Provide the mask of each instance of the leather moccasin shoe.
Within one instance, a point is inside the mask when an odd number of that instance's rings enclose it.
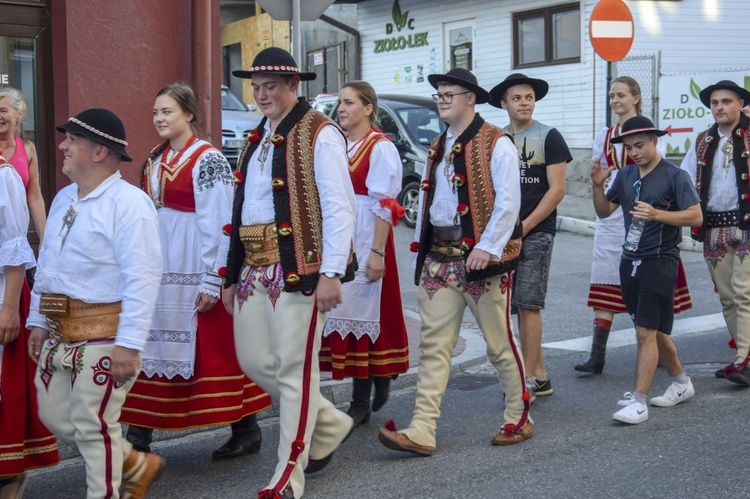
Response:
[[[379,431],[378,438],[381,443],[386,447],[392,450],[411,453],[423,456],[430,456],[435,452],[435,447],[421,445],[414,442],[401,432],[390,430],[382,427]]]
[[[734,369],[726,369],[725,372],[727,380],[741,385],[746,387],[750,386],[750,367],[746,365],[740,364],[741,365],[731,366]]]
[[[533,435],[533,424],[528,423],[518,431],[509,433],[506,433],[505,430],[501,430],[492,438],[492,445],[503,446],[513,445],[525,441]]]
[[[211,458],[215,461],[230,459],[259,452],[262,444],[262,436],[259,428],[258,431],[244,435],[232,434],[227,442],[213,452]]]

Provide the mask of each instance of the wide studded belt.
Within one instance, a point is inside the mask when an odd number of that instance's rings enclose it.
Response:
[[[727,227],[736,226],[740,220],[739,210],[731,210],[733,211],[717,212],[706,212],[705,218],[707,227]]]
[[[461,226],[440,227],[436,225],[433,229],[431,246],[428,255],[434,259],[441,261],[453,261],[461,259],[465,253],[461,247]]]
[[[116,336],[121,310],[121,302],[105,303],[87,303],[63,294],[42,294],[40,299],[39,312],[45,315],[48,329],[50,336],[62,342],[69,343],[107,338]]]
[[[254,266],[272,265],[280,262],[277,228],[275,223],[268,224],[248,225],[240,226],[239,231],[240,240],[243,244],[245,251],[245,263]]]

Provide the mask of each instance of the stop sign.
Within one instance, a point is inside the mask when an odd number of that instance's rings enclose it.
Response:
[[[598,55],[609,62],[617,62],[626,56],[632,46],[634,35],[634,27],[633,18],[629,8],[622,0],[601,0],[595,7],[592,12],[589,24],[589,33],[593,47]]]

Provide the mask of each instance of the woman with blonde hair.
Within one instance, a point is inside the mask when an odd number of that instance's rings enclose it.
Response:
[[[334,379],[353,378],[353,398],[348,412],[357,427],[369,420],[371,411],[377,411],[388,399],[390,378],[408,370],[408,342],[402,306],[392,227],[405,212],[395,199],[401,189],[402,177],[402,164],[397,150],[390,139],[377,128],[377,97],[372,85],[363,81],[351,81],[344,85],[339,94],[338,113],[341,125],[347,132],[347,147],[350,174],[357,200],[354,246],[359,265],[353,281],[343,284],[343,304],[330,311],[324,330],[320,356],[321,370],[332,372]],[[376,392],[371,403],[373,384]]]
[[[230,221],[233,192],[232,170],[221,152],[198,136],[200,129],[198,108],[194,92],[188,85],[176,83],[159,90],[153,108],[153,124],[164,142],[152,150],[143,170],[143,188],[157,207],[162,250],[164,269],[160,291],[149,340],[143,355],[142,370],[123,407],[121,421],[130,425],[126,438],[140,451],[149,451],[153,428],[174,430],[202,426],[232,423],[232,434],[229,440],[212,454],[214,461],[259,452],[262,436],[254,414],[270,406],[270,398],[251,380],[245,377],[238,364],[234,346],[232,319],[220,304],[221,272],[225,265],[229,242],[225,225]]]

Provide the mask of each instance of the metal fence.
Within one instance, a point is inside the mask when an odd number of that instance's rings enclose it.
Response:
[[[659,92],[660,54],[636,56],[627,57],[613,65],[613,78],[621,76],[628,76],[633,78],[638,82],[641,89],[641,93],[642,111],[644,116],[651,118],[657,128],[659,127]],[[616,123],[617,117],[613,117],[613,123]]]

